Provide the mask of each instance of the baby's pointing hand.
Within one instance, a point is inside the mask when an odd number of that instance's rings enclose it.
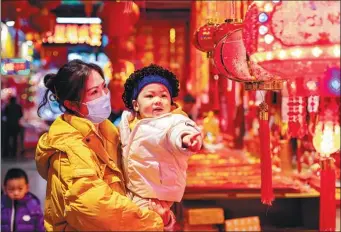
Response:
[[[201,133],[197,133],[195,134],[191,134],[185,135],[182,139],[182,141],[183,147],[188,149],[193,152],[198,152],[201,148],[202,144],[202,140]]]

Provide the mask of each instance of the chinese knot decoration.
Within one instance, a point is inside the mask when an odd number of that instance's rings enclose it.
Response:
[[[273,74],[278,75],[285,79],[309,76],[321,76],[325,71],[327,67],[334,66],[340,67],[340,35],[339,31],[340,25],[340,1],[256,1],[250,5],[244,21],[243,39],[247,52],[250,56],[250,60],[255,62]]]

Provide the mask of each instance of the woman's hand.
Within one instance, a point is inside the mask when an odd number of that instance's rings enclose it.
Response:
[[[188,149],[193,152],[198,152],[201,148],[202,144],[202,140],[201,133],[196,133],[198,134],[188,134],[184,136],[183,135],[182,142],[183,147]]]
[[[170,204],[164,201],[162,201],[155,199],[150,199],[149,202],[149,209],[150,209],[154,211],[160,215],[163,221],[164,225],[164,230],[167,231],[172,231],[175,223],[175,218],[172,212],[169,207],[170,207]]]

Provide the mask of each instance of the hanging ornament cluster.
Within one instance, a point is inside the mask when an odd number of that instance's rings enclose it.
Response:
[[[291,137],[298,138],[303,138],[305,134],[306,135],[307,131],[306,118],[306,103],[304,98],[302,97],[291,97],[290,95],[288,103],[288,132]]]
[[[244,23],[245,25],[243,33],[244,43],[247,51],[250,56],[250,60],[255,62],[270,72],[283,78],[294,78],[308,76],[318,76],[322,75],[327,67],[332,66],[340,67],[340,5],[340,1],[301,1],[297,2],[289,1],[257,1],[251,4],[245,18]]]

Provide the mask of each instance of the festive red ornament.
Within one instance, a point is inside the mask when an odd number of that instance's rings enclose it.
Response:
[[[261,200],[263,204],[272,205],[272,202],[274,199],[272,184],[272,166],[270,146],[270,131],[268,117],[268,105],[264,102],[260,103],[259,128],[260,144],[261,154]]]
[[[102,10],[98,15],[103,19],[102,24],[103,32],[109,36],[107,37],[116,37],[123,36],[131,34],[133,30],[133,26],[135,25],[139,18],[140,14],[139,8],[133,1],[131,4],[131,8],[127,10],[125,2],[121,2],[105,1]],[[113,23],[115,22],[121,22],[119,23]]]
[[[243,26],[242,21],[241,19],[226,19],[225,22],[217,26],[215,32],[214,37],[214,41],[216,44],[224,37],[229,35],[233,32],[238,29],[242,29]]]
[[[56,22],[56,15],[50,12],[46,9],[42,9],[38,14],[32,15],[31,14],[30,21],[32,28],[36,30],[37,32],[42,33],[52,32],[54,29]]]
[[[214,37],[217,25],[212,21],[209,21],[208,23],[201,27],[196,31],[195,32],[193,36],[193,45],[199,50],[205,52],[207,52],[207,56],[210,57],[212,52],[214,48]]]
[[[6,20],[15,20],[19,18],[28,18],[30,15],[35,14],[38,12],[38,8],[34,7],[30,4],[28,0],[19,0],[17,1],[3,1],[1,4],[1,19]]]
[[[272,80],[278,78],[268,72],[255,63],[249,60],[242,40],[242,29],[237,29],[232,32],[219,41],[214,50],[213,59],[214,59],[214,63],[218,71],[223,75],[228,78],[236,81],[247,82],[252,82],[267,81]]]
[[[111,37],[113,38],[109,38],[109,42],[107,46],[103,49],[112,62],[115,62],[115,59],[122,59],[132,61],[136,52],[135,45],[129,38],[125,37]]]
[[[285,79],[292,79],[310,76],[319,77],[325,72],[326,68],[331,66],[340,67],[340,5],[340,1],[301,1],[297,2],[287,1],[257,1],[250,5],[245,17],[243,35],[244,42],[247,52],[250,56],[250,60],[255,62],[270,72]]]

